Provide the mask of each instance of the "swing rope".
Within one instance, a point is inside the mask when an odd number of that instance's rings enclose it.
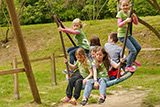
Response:
[[[48,4],[52,13],[54,18],[56,18],[57,22],[61,25],[62,28],[66,28],[64,26],[56,14],[53,10],[52,6],[51,5],[48,0],[45,1],[48,3]],[[74,46],[77,46],[71,37],[67,32],[66,34]]]
[[[61,23],[61,22],[58,18],[54,11],[53,10],[48,0],[45,1],[48,3],[48,4],[50,8],[52,13],[57,25],[57,27],[59,27],[59,23]],[[59,32],[61,40],[62,47],[63,49],[64,56],[67,60],[67,56],[66,53],[63,39],[62,32]],[[67,71],[68,78],[70,78],[69,68],[68,63],[66,63]],[[63,24],[61,24],[61,25],[62,25]],[[69,35],[69,37],[70,37],[70,36]]]
[[[122,52],[121,57],[122,59],[124,56],[124,55],[126,44],[128,35],[128,31],[130,27],[130,34],[132,34],[132,20],[130,23],[129,22],[126,30],[125,37],[124,39]],[[131,16],[133,12],[133,4],[134,0],[132,0],[132,5],[131,5],[129,18],[131,18]],[[120,61],[120,66],[118,70],[117,77],[118,78],[120,78],[120,74],[122,63]]]

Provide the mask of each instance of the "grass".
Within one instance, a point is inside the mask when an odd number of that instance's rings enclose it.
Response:
[[[62,70],[66,69],[66,67],[63,63],[63,58],[56,58],[56,69],[57,85],[52,85],[51,74],[51,66],[49,60],[45,61],[37,62],[32,63],[32,67],[34,75],[39,92],[42,102],[40,105],[33,103],[33,99],[32,95],[27,78],[25,73],[19,73],[19,82],[20,100],[15,100],[13,96],[14,95],[13,86],[13,75],[8,75],[0,76],[0,105],[3,107],[9,107],[7,106],[16,107],[29,107],[27,106],[49,107],[56,103],[55,107],[59,103],[61,98],[65,97],[65,90],[67,86],[67,82],[64,74],[61,73]],[[121,83],[108,88],[107,90],[128,90],[134,88],[137,90],[144,90],[142,91],[150,90],[145,99],[143,99],[143,104],[150,106],[158,105],[160,100],[159,92],[160,86],[159,88],[160,80],[159,82],[160,74],[160,65],[158,64],[160,61],[160,56],[159,51],[155,52],[146,52],[140,52],[137,59],[144,65],[139,67],[136,73],[132,77]],[[59,35],[55,23],[51,23],[49,24],[42,24],[22,26],[22,30],[24,37],[25,42],[30,59],[39,58],[49,56],[52,51],[57,55],[64,53],[61,46]],[[117,19],[106,19],[108,20],[88,21],[83,21],[84,25],[83,30],[88,39],[92,36],[97,36],[100,38],[102,46],[107,42],[107,36],[109,32],[116,32],[117,28]],[[142,48],[159,48],[160,42],[155,35],[142,25],[140,23],[138,26],[134,26],[133,34],[137,41],[141,44]],[[21,59],[17,45],[15,39],[14,39],[8,43],[9,48],[4,48],[0,47],[0,59],[1,57],[0,65],[0,70],[12,69],[10,63],[15,55],[18,59],[19,62]],[[144,20],[153,25],[158,29],[160,29],[160,26],[158,25],[160,16],[156,16],[154,17],[143,17]],[[66,48],[71,47],[72,45],[69,40],[65,34],[63,34],[65,44]],[[97,102],[97,98],[92,97],[89,99],[89,103],[93,103]],[[67,27],[71,27],[71,22],[63,22]],[[99,92],[93,89],[92,94],[99,95]],[[81,102],[83,90],[81,96],[78,100],[79,104]],[[7,28],[2,28],[3,32]],[[23,67],[23,65],[19,65],[18,67]],[[117,43],[121,46],[123,44]],[[143,88],[136,88],[140,86]],[[107,91],[107,94],[111,94]],[[126,50],[127,55],[128,50]]]

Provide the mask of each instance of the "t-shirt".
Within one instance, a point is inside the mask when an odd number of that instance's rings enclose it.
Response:
[[[120,61],[120,56],[122,53],[122,48],[117,45],[114,43],[106,43],[104,47],[105,49],[109,54],[111,58],[114,62],[119,63]]]
[[[83,64],[84,63],[82,63],[77,60],[75,64],[75,67],[76,65],[79,69],[79,71],[83,78],[85,78],[90,74],[89,69],[93,68],[92,67],[91,63],[88,59],[87,62],[88,60],[88,64],[85,69]]]
[[[97,78],[110,78],[108,76],[108,72],[103,63],[101,64],[100,65],[102,69],[99,69],[97,64],[94,60],[92,63],[92,67],[95,68],[96,68],[97,72]]]
[[[123,22],[125,20],[129,17],[130,11],[131,10],[128,10],[128,14],[124,13],[122,9],[121,12],[120,10],[116,16],[116,18],[121,18]],[[121,27],[118,27],[118,35],[116,36],[121,37],[125,37],[125,35],[127,27],[128,24],[125,25]],[[128,30],[128,37],[130,34],[130,30]],[[130,28],[129,27],[129,29],[130,29]]]
[[[82,31],[82,30],[79,29],[75,30],[79,32],[79,34],[75,34],[73,35],[75,40],[76,40],[77,44],[87,50],[90,50],[89,43],[87,39],[86,38],[86,37]]]

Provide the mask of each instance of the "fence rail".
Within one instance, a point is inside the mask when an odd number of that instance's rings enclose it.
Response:
[[[18,62],[16,58],[15,58],[11,64],[12,64],[13,68],[14,69],[10,70],[0,71],[0,75],[13,74],[14,74],[14,89],[15,95],[14,93],[15,99],[19,99],[19,95],[18,82],[18,73],[21,72],[25,72],[25,69],[23,68],[18,68],[18,64],[22,64],[24,62],[20,61]],[[38,58],[29,60],[31,61],[29,62],[34,62],[47,60],[51,60],[51,64],[52,80],[52,84],[56,85],[56,69],[55,58],[65,57],[64,56],[64,54],[62,54],[55,56],[54,53],[51,53],[50,56],[46,57]],[[142,48],[141,52],[142,51],[160,51],[160,48]]]
[[[141,51],[160,51],[160,48],[142,48]]]
[[[14,73],[25,72],[25,69],[23,68],[16,68],[18,69],[6,70],[0,71],[0,75],[1,75],[14,74]]]

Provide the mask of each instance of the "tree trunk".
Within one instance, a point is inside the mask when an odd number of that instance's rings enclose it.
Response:
[[[153,0],[153,2],[150,0],[145,0],[150,4],[154,7],[154,8],[158,10],[160,14],[160,7],[157,2],[157,0]]]
[[[0,11],[2,7],[2,0],[0,0]]]
[[[101,8],[97,14],[96,19],[97,21],[97,19],[99,15],[99,14],[105,5],[109,0],[106,0],[104,4],[103,4]]]
[[[148,28],[160,39],[160,34],[157,30],[147,23],[138,17],[139,22]]]
[[[8,19],[6,14],[5,13],[4,9],[2,8],[1,8],[6,19],[8,23],[6,32],[5,39],[2,41],[5,43],[9,42],[8,41],[8,37],[9,31],[11,28],[11,37],[13,38],[14,37],[14,33],[12,28],[12,24],[11,26],[10,22],[11,24],[10,19]],[[23,13],[24,6],[26,2],[26,0],[23,0],[20,8],[18,13],[19,21],[20,22],[21,17]],[[0,7],[2,4],[2,0],[0,0]],[[9,28],[10,26],[10,29]]]
[[[6,19],[8,23],[6,32],[5,39],[1,41],[5,41],[3,42],[6,43],[8,42],[8,36],[9,28],[10,26],[12,33],[13,31],[12,26],[11,27],[10,21],[7,17],[7,15],[5,13],[4,9],[2,7],[2,11],[5,17],[5,19]],[[15,33],[13,33],[13,34],[14,34]]]
[[[26,0],[23,0],[20,8],[18,13],[19,23],[21,18],[21,17],[23,13],[25,2],[26,4]],[[20,15],[20,13],[21,13],[21,14]]]
[[[95,4],[96,0],[94,0],[93,3],[93,21],[95,17]]]

